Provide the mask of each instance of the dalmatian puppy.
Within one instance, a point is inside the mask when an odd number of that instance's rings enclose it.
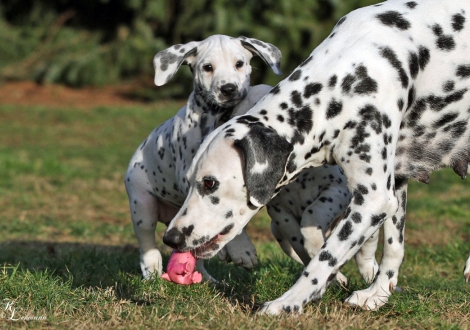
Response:
[[[391,0],[357,10],[341,18],[327,39],[322,42],[303,63],[275,87],[246,114],[233,118],[206,137],[194,158],[187,175],[191,187],[184,203],[167,229],[163,239],[166,244],[184,251],[195,251],[201,257],[210,258],[241,232],[252,216],[286,185],[293,181],[303,169],[325,163],[339,165],[345,173],[352,198],[343,218],[293,286],[280,297],[263,305],[261,313],[301,312],[307,302],[320,299],[336,273],[383,224],[384,231],[384,252],[377,275],[369,288],[354,292],[345,302],[368,309],[375,309],[385,304],[397,285],[399,268],[404,257],[404,235],[408,180],[412,179],[427,183],[432,171],[448,166],[464,179],[467,173],[470,154],[469,106],[470,102],[470,60],[467,53],[470,43],[470,2],[433,0]]]
[[[244,113],[272,88],[266,85],[250,86],[251,56],[258,55],[267,63],[276,74],[281,75],[280,67],[281,53],[275,46],[258,40],[244,37],[234,38],[222,35],[214,35],[202,41],[173,46],[158,53],[154,58],[155,76],[155,85],[161,86],[170,80],[182,64],[188,64],[194,76],[194,91],[190,94],[187,104],[173,117],[154,130],[135,152],[130,162],[125,179],[132,221],[141,252],[140,263],[144,278],[148,279],[153,273],[162,274],[162,256],[156,245],[155,232],[157,220],[167,225],[178,211],[185,199],[189,188],[189,183],[185,178],[189,165],[205,135],[237,112]],[[255,248],[246,233],[242,232],[226,248],[223,257],[249,270],[257,264]],[[197,267],[206,279],[211,279],[203,267],[203,260],[199,260]]]
[[[282,190],[266,205],[268,213],[272,219],[271,226],[272,233],[285,253],[293,259],[302,264],[307,265],[320,249],[333,228],[338,224],[352,197],[348,189],[346,179],[340,168],[334,165],[323,164],[319,167],[304,169],[299,176]],[[377,232],[369,239],[355,255],[356,264],[364,280],[368,283],[372,282],[378,269],[378,265],[375,258],[379,234]],[[336,280],[343,285],[347,285],[347,278],[339,271],[336,275]]]

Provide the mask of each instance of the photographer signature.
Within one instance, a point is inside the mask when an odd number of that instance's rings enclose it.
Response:
[[[42,321],[46,320],[46,316],[15,316],[17,315],[17,311],[14,305],[16,301],[8,299],[4,299],[3,298],[2,303],[4,307],[0,312],[0,318],[3,318],[12,321],[21,321],[19,320],[28,321]]]

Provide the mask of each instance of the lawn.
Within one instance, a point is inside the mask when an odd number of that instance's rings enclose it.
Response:
[[[252,273],[214,259],[205,263],[209,272],[224,283],[216,286],[205,284],[190,286],[180,286],[157,279],[145,282],[141,280],[138,249],[129,216],[123,177],[133,151],[155,126],[174,114],[181,104],[176,102],[162,102],[151,106],[117,107],[101,107],[89,109],[51,108],[36,106],[0,106],[0,299],[0,328],[88,329],[92,328],[221,329],[377,328],[394,329],[470,328],[470,287],[463,281],[462,270],[470,247],[465,243],[470,236],[470,184],[448,170],[433,173],[429,186],[413,182],[410,186],[406,236],[407,248],[398,283],[404,292],[392,295],[388,305],[374,313],[342,306],[342,301],[354,290],[367,287],[357,273],[354,262],[349,262],[342,270],[350,279],[349,287],[330,286],[321,302],[309,303],[301,316],[266,317],[254,313],[263,302],[277,298],[293,284],[303,269],[285,256],[269,234],[269,218],[263,210],[251,221],[248,230],[258,250],[260,265]],[[170,250],[160,242],[165,227],[160,224],[157,231],[164,259],[168,258]]]

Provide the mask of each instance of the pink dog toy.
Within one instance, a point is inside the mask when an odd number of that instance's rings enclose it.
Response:
[[[202,281],[202,276],[200,272],[194,271],[196,263],[196,258],[189,252],[180,252],[173,250],[168,263],[167,268],[167,273],[164,273],[161,277],[167,281],[174,282],[178,284],[189,285],[194,283],[198,283]]]

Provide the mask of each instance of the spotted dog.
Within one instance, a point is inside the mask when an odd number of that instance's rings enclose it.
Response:
[[[271,219],[271,229],[274,236],[286,254],[301,264],[308,265],[312,257],[315,256],[340,219],[351,199],[351,195],[348,189],[346,179],[340,168],[334,165],[323,164],[322,166],[303,170],[298,177],[277,194],[266,206]],[[355,256],[359,271],[366,282],[371,283],[378,269],[378,265],[375,258],[378,236],[378,231],[365,243]],[[347,278],[339,272],[336,275],[336,280],[345,286],[347,283]]]
[[[320,299],[336,273],[382,224],[384,229],[384,250],[378,273],[370,287],[353,293],[346,301],[350,304],[373,310],[385,304],[397,285],[398,273],[404,254],[404,235],[408,180],[412,179],[428,183],[431,171],[448,166],[463,178],[467,175],[470,152],[469,106],[470,102],[470,21],[470,1],[414,0],[391,0],[354,11],[339,20],[329,37],[320,44],[303,63],[275,87],[245,115],[233,118],[208,136],[195,156],[188,174],[191,186],[185,202],[167,229],[163,239],[166,244],[184,251],[193,250],[208,259],[240,232],[253,215],[283,187],[295,179],[304,168],[325,163],[340,165],[347,179],[352,198],[343,218],[326,242],[312,259],[293,287],[280,297],[263,305],[261,313],[301,312],[307,302]],[[217,206],[210,202],[218,199]]]
[[[257,101],[272,88],[266,85],[250,86],[250,78],[251,70],[250,61],[253,55],[258,55],[267,63],[276,74],[281,74],[280,67],[281,53],[275,46],[258,40],[244,37],[234,38],[222,35],[214,35],[202,41],[173,46],[158,53],[154,58],[155,76],[155,85],[161,86],[170,80],[182,64],[188,64],[194,76],[194,91],[190,94],[187,104],[173,117],[154,130],[136,151],[131,160],[126,174],[125,183],[129,200],[132,221],[141,252],[141,268],[145,279],[149,278],[152,273],[162,274],[162,258],[156,244],[155,233],[157,221],[168,224],[177,212],[185,200],[189,187],[185,177],[190,164],[203,138],[215,127],[226,121],[235,112],[245,113]],[[224,258],[249,269],[257,264],[256,251],[250,239],[243,232],[225,247]],[[203,270],[203,260],[199,260],[198,268],[207,280],[211,277]]]

